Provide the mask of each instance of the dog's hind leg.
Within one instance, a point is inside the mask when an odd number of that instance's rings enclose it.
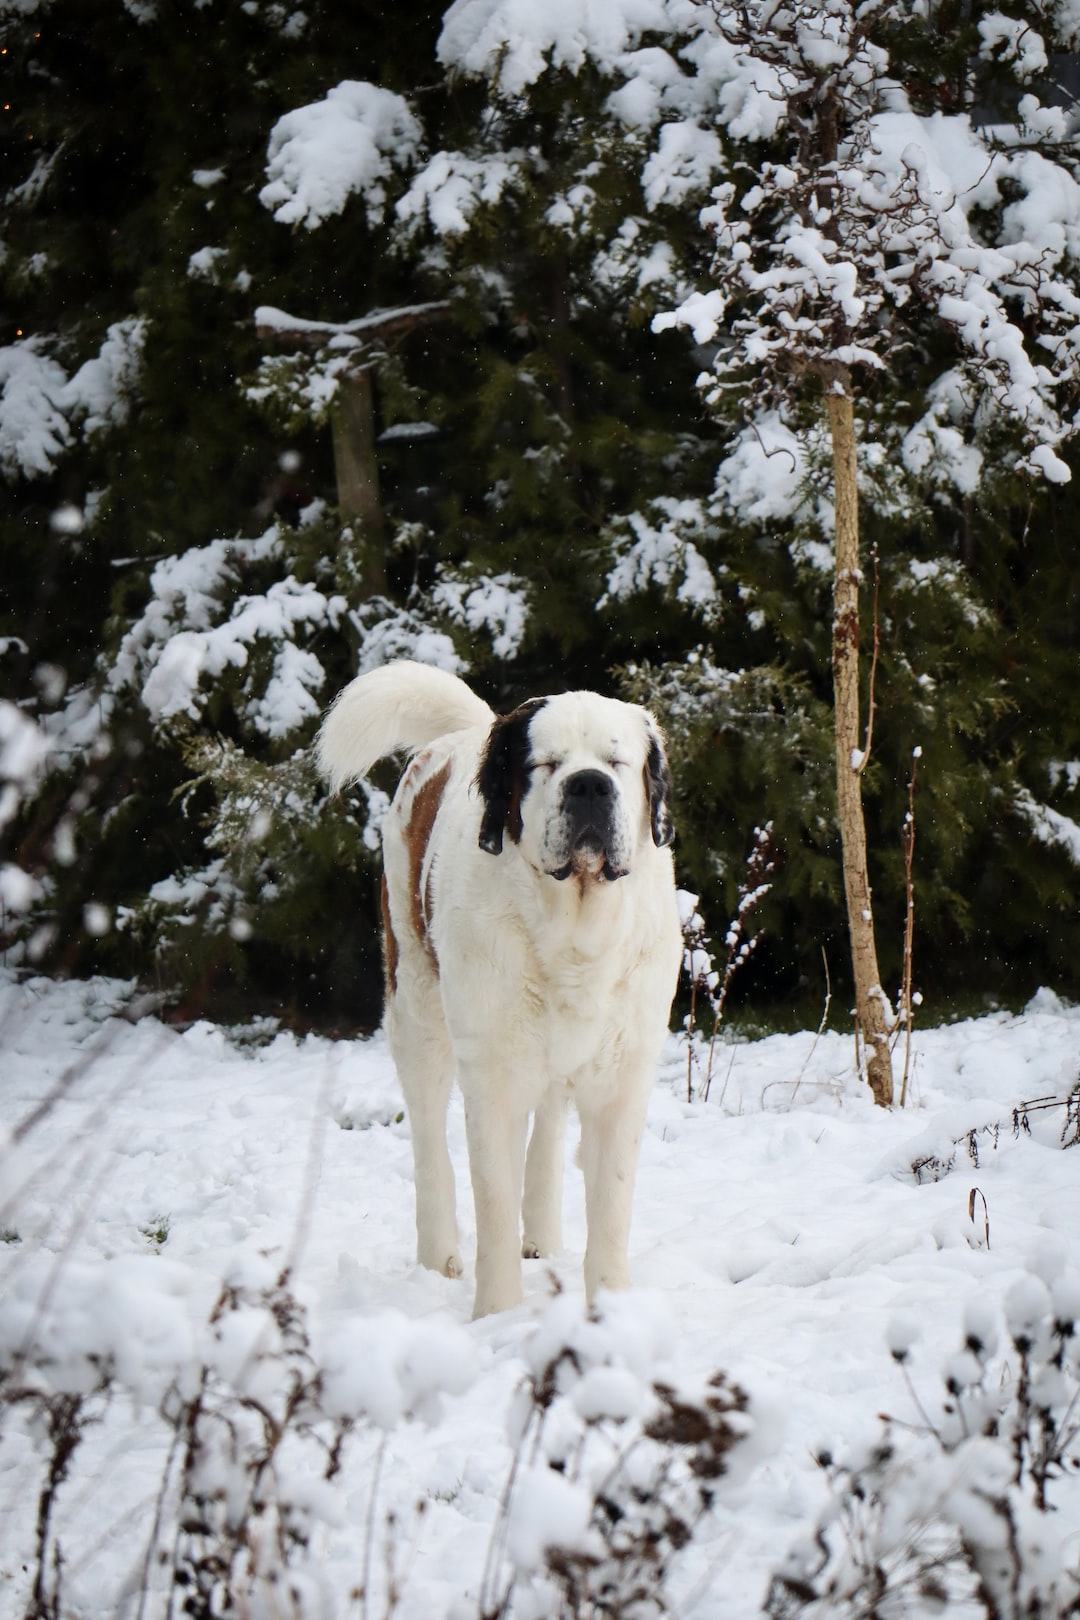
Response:
[[[450,1040],[441,1017],[432,1017],[432,1009],[438,1006],[438,990],[434,985],[422,1017],[413,1016],[402,1006],[400,993],[388,1001],[386,1020],[388,1040],[405,1097],[413,1148],[418,1263],[451,1278],[462,1274],[456,1211],[454,1175],[446,1140],[446,1113],[455,1072]]]
[[[523,1207],[523,1255],[527,1258],[548,1257],[562,1249],[562,1198],[564,1151],[568,1094],[564,1086],[552,1086],[535,1113],[525,1164]]]

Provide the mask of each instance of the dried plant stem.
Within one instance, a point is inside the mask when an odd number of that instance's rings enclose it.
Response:
[[[145,1620],[146,1607],[150,1594],[150,1577],[156,1552],[161,1538],[165,1521],[166,1505],[174,1490],[173,1482],[182,1443],[182,1428],[178,1423],[174,1428],[168,1453],[162,1473],[160,1486],[156,1494],[154,1513],[143,1562],[136,1620]]]
[[[368,1620],[375,1535],[377,1501],[379,1485],[388,1445],[388,1436],[385,1432],[380,1440],[375,1456],[372,1479],[367,1509],[364,1544],[361,1597],[361,1613],[364,1620]]]
[[[693,1073],[694,1051],[693,1039],[696,1029],[696,1009],[699,978],[695,973],[691,979],[690,1007],[686,1025],[687,1031],[687,1057],[686,1094],[688,1103],[693,1101]]]
[[[987,1250],[990,1248],[990,1233],[987,1201],[981,1189],[974,1186],[969,1193],[968,1204],[969,1219],[975,1224],[976,1199],[982,1200],[984,1223],[984,1232]]]
[[[27,1620],[58,1620],[61,1613],[61,1584],[62,1558],[59,1545],[51,1535],[52,1518],[58,1492],[67,1475],[71,1460],[80,1442],[85,1421],[83,1410],[84,1396],[76,1394],[63,1394],[51,1397],[45,1404],[47,1429],[51,1447],[48,1471],[38,1500],[36,1563],[31,1601],[27,1613]],[[49,1583],[50,1545],[52,1549],[53,1580]]]
[[[790,1103],[794,1101],[819,1042],[827,1026],[831,1003],[831,983],[827,955],[823,946],[822,951],[826,990],[822,1015],[810,1049],[800,1071],[791,1094]]]
[[[754,842],[746,861],[747,874],[739,889],[739,903],[725,933],[726,958],[723,974],[714,972],[704,923],[696,910],[683,926],[686,948],[685,961],[691,980],[690,1009],[687,1020],[687,1101],[694,1101],[693,1074],[695,1060],[694,1039],[697,1022],[698,992],[704,993],[714,1018],[700,1100],[708,1101],[717,1046],[727,998],[735,974],[755,950],[762,936],[761,930],[749,937],[746,932],[746,922],[771,889],[770,878],[775,868],[771,821],[754,829]]]
[[[902,1108],[906,1103],[910,1067],[913,1020],[913,956],[914,908],[913,861],[915,841],[914,793],[918,759],[921,751],[917,747],[913,752],[911,775],[908,786],[908,808],[903,827],[903,840],[906,886],[906,900],[901,998],[901,1016],[905,1030],[903,1066],[899,1101]]]

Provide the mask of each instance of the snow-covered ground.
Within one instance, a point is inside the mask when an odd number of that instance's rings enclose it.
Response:
[[[323,1488],[314,1454],[299,1445],[281,1474],[286,1495],[310,1491],[305,1614],[385,1613],[388,1547],[393,1550],[401,1616],[473,1615],[512,1457],[511,1432],[534,1336],[579,1332],[584,1213],[578,1172],[568,1164],[565,1254],[526,1265],[526,1304],[501,1317],[470,1323],[472,1280],[447,1281],[414,1266],[410,1144],[399,1091],[383,1039],[345,1042],[118,1018],[129,988],[113,982],[61,983],[0,977],[0,1094],[9,1143],[0,1171],[0,1356],[12,1389],[88,1389],[108,1364],[114,1393],[74,1456],[52,1513],[62,1552],[63,1613],[88,1616],[165,1613],[164,1576],[150,1572],[151,1602],[138,1607],[149,1542],[170,1540],[168,1508],[179,1465],[159,1410],[191,1398],[200,1365],[273,1405],[285,1380],[285,1352],[265,1341],[266,1312],[231,1307],[208,1325],[226,1279],[253,1297],[288,1265],[323,1376],[323,1411],[360,1417],[339,1473]],[[1008,1293],[1033,1272],[1058,1289],[1079,1268],[1080,1148],[1062,1146],[1077,1126],[1066,1105],[1080,1072],[1080,1012],[1043,991],[1018,1017],[1001,1013],[916,1034],[909,1106],[883,1113],[854,1078],[851,1039],[811,1033],[722,1046],[709,1100],[687,1101],[685,1049],[672,1040],[653,1095],[641,1159],[631,1253],[635,1290],[612,1305],[605,1354],[639,1377],[691,1382],[719,1368],[750,1393],[754,1440],[669,1580],[676,1612],[735,1620],[757,1613],[771,1574],[813,1525],[829,1490],[814,1455],[823,1445],[840,1454],[880,1433],[880,1413],[919,1426],[912,1394],[888,1350],[918,1334],[907,1366],[927,1410],[941,1411],[943,1369],[976,1305],[1000,1321]],[[46,1437],[28,1399],[0,1412],[0,1614],[26,1610]],[[540,1492],[523,1490],[509,1553],[527,1566],[530,1525],[541,1536],[557,1515]],[[1080,1528],[1080,1481],[1066,1481],[1054,1520],[1058,1557],[1075,1554]],[[460,1100],[449,1121],[466,1255],[473,1230]],[[283,1595],[252,1613],[293,1613]],[[368,1607],[351,1597],[368,1576]]]

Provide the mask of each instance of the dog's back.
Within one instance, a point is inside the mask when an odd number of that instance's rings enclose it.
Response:
[[[377,760],[398,750],[413,754],[439,737],[464,730],[490,727],[495,717],[492,709],[459,678],[440,669],[410,661],[400,661],[363,674],[346,686],[329,711],[317,741],[318,766],[334,790],[364,775]]]

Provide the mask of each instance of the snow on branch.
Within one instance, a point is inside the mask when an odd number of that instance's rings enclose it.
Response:
[[[396,204],[395,213],[406,235],[413,233],[426,221],[439,236],[458,236],[468,230],[474,216],[481,207],[497,207],[509,192],[523,187],[528,166],[525,152],[518,149],[487,154],[478,157],[455,151],[437,151],[415,177],[410,186]]]
[[[615,561],[607,576],[606,589],[596,605],[601,609],[613,600],[622,601],[652,586],[671,594],[680,603],[710,620],[718,610],[718,591],[710,566],[695,541],[708,540],[716,533],[700,500],[657,497],[648,513],[633,511],[613,526],[612,541]]]
[[[1062,127],[1029,93],[1001,128],[977,129],[971,112],[920,114],[910,105],[881,40],[910,10],[890,0],[871,6],[803,0],[735,5],[720,1],[700,9],[711,38],[700,32],[681,52],[697,69],[698,106],[681,83],[683,111],[703,139],[693,140],[683,124],[666,122],[642,171],[645,183],[673,144],[692,152],[708,171],[712,190],[698,217],[717,245],[710,284],[655,318],[655,329],[686,325],[700,344],[720,339],[720,350],[703,383],[714,407],[734,385],[762,412],[784,403],[803,377],[848,393],[859,370],[880,370],[923,319],[951,331],[971,401],[1019,426],[1028,444],[1017,469],[1060,483],[1070,476],[1058,448],[1073,431],[1073,405],[1080,378],[1080,184],[1049,144]],[[980,24],[984,50],[1025,80],[1046,67],[1043,40],[1023,24],[994,14]],[[937,419],[926,422],[922,449],[912,446],[912,459],[937,459],[952,446],[965,463],[954,481],[961,488],[975,474],[971,450]],[[732,77],[734,60],[771,104],[773,144],[767,155],[746,148],[761,133],[746,123],[746,79]],[[687,194],[707,191],[683,165]]]
[[[259,306],[255,311],[257,336],[280,352],[265,356],[244,389],[246,399],[285,418],[324,424],[343,379],[376,367],[386,359],[389,347],[406,336],[416,327],[445,318],[451,309],[448,301],[438,300],[373,311],[347,322],[327,322],[296,316],[271,306]]]
[[[490,78],[501,95],[510,99],[521,95],[550,68],[578,73],[589,60],[610,66],[647,31],[666,32],[670,28],[667,0],[605,0],[601,5],[585,0],[569,0],[557,5],[534,5],[531,0],[455,0],[446,13],[437,47],[438,58],[445,67],[469,76]]]
[[[1040,802],[1026,789],[1018,789],[1013,800],[1014,807],[1029,825],[1036,838],[1045,845],[1058,848],[1064,851],[1074,865],[1080,867],[1080,825],[1069,817],[1047,805]]]
[[[331,89],[322,101],[295,109],[278,120],[270,136],[267,166],[268,183],[261,189],[260,200],[280,223],[315,228],[342,211],[354,192],[365,200],[370,225],[382,219],[387,200],[386,184],[395,170],[407,167],[415,158],[423,138],[420,123],[402,96],[364,81],[346,81]]]
[[[73,424],[81,421],[85,437],[126,420],[135,388],[148,321],[132,317],[110,325],[98,354],[85,361],[71,378],[49,350],[48,339],[36,335],[0,349],[0,470],[8,479],[49,477],[76,438]]]
[[[20,476],[31,478],[50,475],[72,439],[63,401],[68,378],[62,366],[45,351],[42,339],[33,336],[0,350],[0,470],[10,479]]]
[[[317,348],[338,339],[363,341],[380,340],[399,335],[428,320],[439,318],[451,307],[446,300],[436,300],[369,312],[364,316],[345,322],[326,322],[294,316],[272,306],[259,306],[255,312],[257,335]]]
[[[257,682],[244,692],[246,716],[259,734],[282,737],[320,712],[319,693],[326,677],[320,662],[300,641],[324,624],[336,624],[345,612],[345,602],[289,575],[270,584],[264,593],[239,589],[252,565],[279,557],[282,544],[280,532],[274,527],[255,540],[219,540],[157,563],[151,575],[149,604],[124,638],[109,677],[112,692],[134,687],[158,727],[182,718],[198,720],[212,696],[212,685],[231,668],[246,671],[257,645],[272,653],[272,668],[264,690]]]

